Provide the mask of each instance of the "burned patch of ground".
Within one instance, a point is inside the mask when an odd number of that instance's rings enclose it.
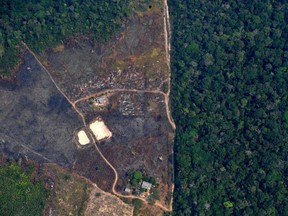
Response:
[[[63,95],[61,95],[47,74],[30,53],[26,52],[23,58],[23,63],[20,67],[14,82],[1,81],[0,86],[1,96],[0,111],[0,119],[1,123],[0,130],[0,137],[1,139],[0,150],[6,153],[16,155],[22,154],[40,161],[53,161],[65,166],[71,166],[75,158],[76,152],[76,146],[73,139],[73,132],[83,125],[78,115]]]
[[[119,193],[123,191],[127,183],[127,172],[130,170],[140,170],[148,176],[154,177],[159,184],[159,190],[161,193],[161,200],[165,200],[172,182],[172,163],[171,159],[173,139],[173,131],[167,119],[164,100],[164,95],[157,93],[117,92],[109,96],[109,101],[107,106],[101,110],[96,109],[92,104],[86,101],[79,102],[78,109],[82,111],[85,115],[87,122],[91,122],[95,117],[101,117],[109,129],[112,133],[112,137],[108,140],[100,141],[99,147],[106,158],[116,168],[119,178],[116,187]]]
[[[98,151],[97,152],[93,144],[88,146],[86,146],[83,148],[78,150],[77,154],[76,161],[73,167],[77,173],[89,179],[93,182],[94,182],[103,190],[107,191],[111,191],[112,187],[115,177],[113,170],[109,167],[107,163],[102,160],[101,156]]]
[[[57,89],[46,72],[40,66],[31,54],[27,53],[24,56],[23,63],[18,72],[14,83],[3,82],[0,84],[1,100],[0,108],[1,112],[0,118],[2,123],[0,129],[0,151],[6,154],[16,158],[22,155],[40,162],[55,162],[63,166],[72,167],[76,158],[75,170],[97,183],[103,188],[108,190],[111,189],[112,183],[114,179],[114,175],[110,168],[102,159],[94,146],[82,147],[78,149],[76,143],[78,143],[76,134],[81,129],[85,130],[83,127],[83,123],[76,112],[67,100]],[[97,178],[100,174],[104,178]]]
[[[64,50],[60,52],[48,51],[42,55],[42,59],[57,82],[72,101],[94,93],[104,89],[127,88],[132,89],[157,89],[162,81],[168,78],[168,68],[166,64],[166,59],[163,26],[163,13],[158,6],[149,13],[139,14],[136,13],[123,23],[120,32],[108,42],[100,44],[88,38],[76,38],[68,40],[64,44]]]

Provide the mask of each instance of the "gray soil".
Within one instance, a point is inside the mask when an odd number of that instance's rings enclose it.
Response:
[[[14,82],[0,81],[0,151],[13,157],[23,156],[42,162],[54,162],[70,168],[81,175],[88,178],[94,182],[102,189],[110,191],[115,178],[113,171],[103,159],[93,144],[77,148],[75,137],[76,132],[83,128],[83,122],[68,101],[57,89],[47,74],[30,53],[24,53],[23,63],[20,67]],[[131,16],[123,25],[119,33],[106,43],[96,43],[88,38],[75,38],[64,41],[65,49],[61,52],[54,52],[50,50],[42,54],[41,58],[55,81],[68,98],[73,101],[107,89],[157,90],[159,88],[166,93],[168,86],[165,82],[168,78],[169,73],[166,60],[163,27],[163,15],[161,11],[157,11],[141,16]],[[174,132],[167,117],[163,95],[159,93],[120,92],[108,94],[110,102],[105,106],[96,108],[92,106],[93,98],[78,102],[76,106],[83,114],[87,124],[93,121],[97,117],[101,117],[112,133],[112,137],[97,144],[105,157],[115,168],[119,177],[116,188],[121,193],[128,182],[127,172],[133,170],[141,170],[144,174],[155,178],[160,185],[161,194],[167,196],[167,189],[173,181],[172,151],[173,147]]]
[[[83,125],[78,115],[66,99],[61,95],[52,82],[47,74],[31,54],[27,52],[24,55],[23,60],[16,77],[13,82],[3,81],[0,82],[0,120],[1,124],[0,129],[0,151],[14,157],[23,156],[40,161],[49,161],[56,162],[65,166],[71,166],[75,158],[77,150],[73,136],[74,131]]]
[[[87,122],[90,122],[97,117],[101,117],[113,135],[109,140],[100,141],[98,145],[104,155],[107,159],[117,170],[119,177],[117,184],[118,191],[123,191],[127,181],[127,172],[133,170],[140,170],[147,175],[153,177],[158,181],[169,185],[173,181],[172,176],[172,158],[173,130],[170,125],[166,115],[164,99],[163,95],[150,93],[143,93],[122,92],[114,93],[109,99],[109,104],[101,110],[93,108],[88,101],[82,101],[76,105],[85,116]]]
[[[75,163],[73,167],[74,170],[79,174],[89,179],[93,182],[97,184],[97,186],[101,188],[103,190],[112,192],[111,191],[112,187],[115,177],[115,175],[113,171],[108,165],[101,157],[99,153],[95,148],[94,145],[88,145],[78,150]]]

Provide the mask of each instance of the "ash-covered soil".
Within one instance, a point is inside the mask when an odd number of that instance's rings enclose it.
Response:
[[[110,190],[115,177],[113,171],[102,159],[93,145],[79,147],[75,136],[76,132],[83,128],[83,123],[78,114],[64,96],[57,89],[46,72],[29,52],[25,52],[23,59],[23,63],[20,67],[16,75],[14,82],[0,81],[0,119],[1,123],[0,130],[0,151],[7,155],[15,158],[26,157],[40,162],[54,162],[63,166],[73,168],[75,171],[96,183],[105,190]]]
[[[166,60],[163,28],[163,13],[160,8],[153,12],[146,14],[135,14],[123,23],[120,32],[112,38],[106,43],[100,43],[87,37],[74,38],[64,42],[64,50],[59,52],[55,52],[51,49],[42,55],[44,62],[55,79],[61,88],[71,100],[76,100],[80,98],[100,91],[104,89],[128,88],[129,89],[155,89],[159,87],[161,82],[168,78],[168,68],[166,64]]]
[[[73,132],[78,128],[82,126],[82,122],[65,97],[62,96],[50,79],[48,75],[37,62],[32,55],[28,53],[24,53],[23,62],[18,71],[14,82],[1,81],[0,86],[0,95],[1,99],[0,108],[0,119],[1,123],[0,130],[0,151],[10,155],[18,156],[20,153],[29,157],[45,161],[49,160],[65,166],[71,166],[75,158],[76,152],[76,146],[73,139]]]
[[[40,161],[52,161],[65,166],[71,166],[76,156],[76,147],[73,135],[75,130],[83,125],[78,115],[63,95],[61,95],[52,82],[47,74],[30,53],[26,52],[23,58],[23,62],[18,71],[14,82],[0,81],[0,119],[1,123],[0,130],[0,151],[12,156],[26,155],[30,158]]]
[[[112,187],[115,177],[115,175],[113,171],[109,166],[104,160],[102,160],[101,156],[97,150],[95,149],[94,145],[88,145],[78,150],[75,163],[73,167],[74,170],[79,174],[89,179],[93,182],[97,184],[97,186],[106,191],[111,192]]]
[[[109,96],[109,100],[108,104],[100,109],[95,107],[88,101],[82,101],[77,104],[78,109],[85,114],[86,121],[90,122],[97,117],[101,117],[113,135],[110,139],[98,142],[98,145],[101,151],[109,162],[114,166],[118,173],[119,179],[115,188],[121,193],[127,184],[127,172],[133,170],[140,170],[148,176],[152,176],[159,182],[169,187],[173,181],[172,176],[172,158],[173,130],[167,118],[164,100],[164,95],[156,93],[117,92]]]

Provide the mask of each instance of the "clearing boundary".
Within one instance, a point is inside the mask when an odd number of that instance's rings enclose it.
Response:
[[[115,179],[112,187],[112,191],[116,196],[126,198],[135,198],[140,199],[146,203],[148,202],[143,198],[137,196],[131,195],[123,195],[118,193],[115,189],[118,179],[118,174],[116,170],[113,166],[105,157],[102,153],[97,145],[96,138],[90,129],[87,125],[83,114],[76,108],[76,104],[81,101],[86,100],[92,97],[94,97],[100,94],[118,92],[128,92],[149,93],[162,94],[165,99],[166,115],[171,126],[175,131],[176,126],[171,116],[171,113],[169,105],[169,99],[171,86],[170,81],[171,81],[170,56],[170,37],[171,33],[169,17],[169,12],[167,2],[167,0],[164,0],[164,13],[163,18],[164,24],[165,44],[166,58],[166,62],[168,67],[169,77],[167,81],[168,89],[167,94],[158,89],[154,90],[148,90],[126,89],[109,89],[98,92],[79,99],[75,101],[71,101],[67,96],[60,88],[54,80],[52,76],[45,66],[41,62],[33,51],[28,47],[26,43],[22,41],[22,43],[27,50],[33,55],[36,60],[46,72],[49,76],[51,80],[60,93],[64,96],[81,118],[83,123],[85,127],[92,137],[95,148],[98,152],[104,161],[110,166],[113,171],[115,175]],[[165,211],[172,211],[173,196],[171,198],[170,204],[168,208],[160,203],[156,201],[155,205],[159,207]],[[172,194],[174,189],[174,184],[172,184]],[[161,83],[162,85],[166,80]]]

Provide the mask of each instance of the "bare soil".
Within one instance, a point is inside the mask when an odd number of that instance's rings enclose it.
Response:
[[[105,193],[97,188],[93,188],[95,189],[90,193],[89,201],[87,204],[86,210],[85,211],[85,215],[90,216],[94,215],[109,216],[131,216],[132,214],[133,209],[132,205],[129,205],[124,203],[119,199],[109,194]]]
[[[60,167],[55,164],[43,164],[43,167],[41,171],[41,176],[45,181],[47,186],[50,191],[50,195],[46,204],[44,212],[44,216],[57,215],[83,215],[89,198],[89,195],[93,189],[92,184],[83,179],[67,170]]]

